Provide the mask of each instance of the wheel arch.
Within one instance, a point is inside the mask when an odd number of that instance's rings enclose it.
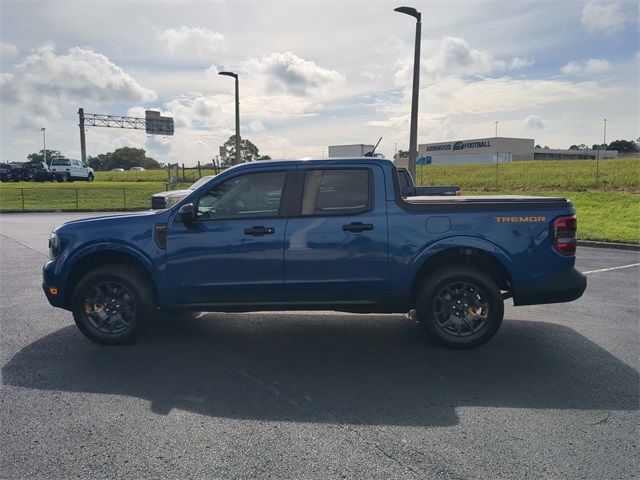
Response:
[[[504,261],[509,259],[501,251],[496,252],[495,247],[491,250],[477,246],[448,245],[435,249],[430,249],[430,255],[422,254],[422,260],[419,267],[414,275],[411,286],[410,295],[412,306],[414,306],[419,289],[429,274],[448,266],[471,266],[488,273],[490,277],[498,286],[502,290],[511,292],[513,288],[512,277]]]
[[[111,265],[118,265],[134,269],[142,275],[151,287],[157,300],[159,295],[158,288],[151,272],[145,262],[130,252],[125,251],[113,248],[114,249],[102,249],[86,253],[75,261],[67,277],[65,288],[65,300],[67,305],[71,305],[71,299],[76,285],[85,274],[94,269],[100,266]]]

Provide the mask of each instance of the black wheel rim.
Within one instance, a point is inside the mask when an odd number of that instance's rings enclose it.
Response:
[[[478,285],[467,282],[455,282],[445,285],[438,293],[434,301],[433,310],[437,326],[447,334],[457,337],[466,337],[477,333],[484,328],[488,320],[489,310],[489,301],[487,295]]]
[[[131,327],[135,316],[135,299],[129,288],[117,281],[105,281],[97,284],[88,291],[84,303],[84,308],[87,319],[92,326],[99,331],[105,334],[119,334]]]

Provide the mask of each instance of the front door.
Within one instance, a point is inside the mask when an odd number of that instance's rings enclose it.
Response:
[[[377,302],[385,293],[388,251],[386,206],[384,188],[383,171],[379,166],[348,165],[343,167],[301,168],[298,174],[303,185],[300,201],[301,206],[299,215],[290,217],[287,227],[285,243],[285,282],[288,300],[302,303],[357,304]]]
[[[202,304],[239,305],[253,303],[269,303],[281,300],[283,292],[283,245],[286,223],[286,219],[281,212],[281,205],[287,177],[287,168],[279,171],[269,171],[237,174],[214,184],[211,189],[193,200],[196,211],[196,220],[189,226],[174,221],[168,227],[166,251],[168,284],[172,286],[172,304]]]

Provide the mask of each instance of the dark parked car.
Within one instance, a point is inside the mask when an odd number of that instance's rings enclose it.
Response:
[[[16,182],[20,181],[20,175],[21,171],[20,166],[12,164],[6,163],[0,163],[0,182]]]
[[[49,170],[44,163],[38,162],[39,163],[31,162],[22,164],[22,168],[20,170],[20,180],[23,181],[39,181],[37,182],[54,181],[54,175]]]

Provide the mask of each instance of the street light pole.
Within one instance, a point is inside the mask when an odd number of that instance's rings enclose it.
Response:
[[[43,150],[44,160],[45,166],[48,166],[47,162],[46,143],[46,127],[42,127],[41,130],[41,131],[43,135]]]
[[[496,189],[499,185],[499,156],[498,135],[498,126],[499,122],[495,121],[495,131],[496,153]]]
[[[603,143],[597,151],[596,160],[596,188],[600,187],[599,186],[599,167],[600,151],[602,148],[606,148],[606,125],[607,119],[604,119]]]
[[[411,120],[410,127],[409,158],[408,165],[411,175],[416,179],[416,169],[417,151],[418,147],[417,142],[417,129],[418,115],[419,93],[420,59],[421,35],[421,13],[414,8],[404,6],[393,9],[394,11],[412,16],[416,19],[416,26],[414,56],[413,81],[412,88]]]
[[[240,144],[241,141],[240,136],[239,96],[239,83],[238,74],[231,72],[224,71],[219,73],[219,75],[233,77],[235,80],[235,127],[236,133],[235,137],[236,151],[236,156],[234,164],[238,164],[241,163]]]

